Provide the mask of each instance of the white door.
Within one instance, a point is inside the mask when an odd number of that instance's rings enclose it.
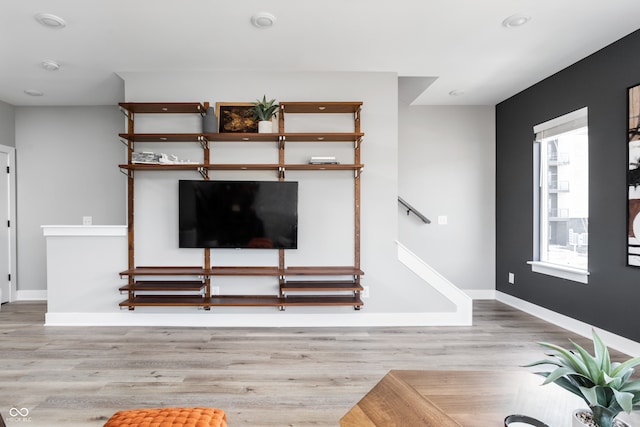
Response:
[[[9,166],[8,161],[8,154],[4,152],[0,152],[0,286],[2,298],[1,303],[9,301],[11,294],[10,277],[9,279],[10,267],[10,235],[9,231],[10,227],[9,220],[10,220],[9,213],[9,174],[4,171]]]
[[[13,178],[15,174],[13,167],[15,153],[14,148],[0,145],[0,287],[2,296],[0,302],[4,303],[10,301],[15,300],[15,259],[16,261],[15,231],[14,198],[14,194],[12,186]]]

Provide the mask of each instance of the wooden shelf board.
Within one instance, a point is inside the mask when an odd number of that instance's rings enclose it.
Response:
[[[119,305],[122,307],[149,306],[209,306],[207,299],[201,296],[185,295],[136,295],[131,302],[129,299],[122,301]]]
[[[130,112],[137,113],[163,113],[167,114],[180,113],[204,113],[205,109],[203,104],[199,102],[168,102],[164,103],[150,102],[134,102],[128,103],[125,102],[117,104],[121,107]]]
[[[288,296],[283,299],[282,306],[360,306],[364,305],[359,296],[320,296],[316,295],[312,296],[299,296]]]
[[[270,295],[224,295],[222,296],[216,296],[211,298],[210,303],[211,306],[269,306],[276,307],[282,305],[281,300],[278,296]]]
[[[278,142],[280,134],[276,133],[208,133],[206,134],[201,134],[208,140],[218,142]]]
[[[119,273],[120,276],[255,276],[299,276],[306,275],[325,276],[348,275],[365,275],[362,270],[352,266],[308,266],[288,267],[284,269],[280,269],[274,266],[218,266],[206,269],[200,266],[139,266],[133,269],[124,270]]]
[[[336,133],[317,132],[311,133],[138,133],[134,134],[120,133],[119,137],[129,141],[142,142],[197,142],[201,140],[205,140],[213,142],[278,142],[281,136],[288,142],[353,142],[361,139],[365,133],[346,132]]]
[[[119,106],[130,112],[139,113],[163,113],[167,114],[176,113],[200,113],[205,111],[203,103],[198,102],[124,102],[119,104]],[[362,102],[280,102],[281,109],[284,109],[285,113],[353,113],[362,108]]]
[[[364,287],[352,281],[288,281],[280,285],[281,292],[303,291],[307,292],[312,291],[362,291]]]
[[[211,170],[235,170],[239,171],[246,170],[277,170],[281,168],[285,170],[325,170],[329,171],[334,170],[361,170],[365,166],[361,164],[285,164],[281,165],[277,164],[211,164],[207,165],[199,163],[171,164],[132,163],[134,164],[120,164],[119,168],[126,170],[150,171],[151,170],[198,170],[202,169]]]
[[[365,275],[362,270],[352,266],[302,266],[298,267],[286,267],[283,274],[287,276],[316,275],[320,276],[333,275]]]
[[[285,170],[349,170],[360,170],[364,168],[364,165],[360,164],[288,164],[283,166]]]
[[[278,276],[283,273],[278,267],[262,266],[222,266],[205,269],[199,266],[171,267],[166,267],[147,266],[143,267],[137,267],[131,270],[126,270],[119,273],[122,276],[213,276]]]
[[[133,269],[125,270],[119,273],[122,276],[204,276],[209,272],[200,266],[169,266],[165,267],[149,266],[140,266]]]
[[[173,164],[159,164],[137,163],[132,164],[123,164],[119,165],[119,168],[127,170],[195,170],[204,169],[208,168],[208,165],[200,164],[189,163]]]
[[[218,267],[214,267],[209,270],[213,276],[278,276],[282,274],[282,272],[278,267],[260,266],[256,267],[250,266],[220,266]]]
[[[280,108],[286,113],[353,113],[359,110],[362,106],[362,102],[280,102]]]
[[[284,137],[286,142],[354,142],[359,140],[365,135],[362,132],[358,133],[351,132],[353,133],[283,133],[279,135]]]
[[[183,133],[177,134],[178,133],[155,134],[134,134],[120,133],[118,137],[135,142],[160,142],[158,143],[167,142],[198,142],[204,138],[204,134],[194,133]]]
[[[233,295],[217,296],[207,299],[201,296],[183,295],[137,295],[132,300],[126,299],[119,304],[122,307],[151,306],[191,306],[200,307],[223,306],[263,306],[267,307],[306,306],[363,306],[361,299],[357,296],[295,296],[281,297],[270,295]]]
[[[126,292],[130,290],[137,291],[201,291],[205,285],[202,281],[187,281],[136,281],[131,290],[128,285],[122,286],[118,289],[122,292]]]
[[[211,164],[207,166],[207,170],[278,170],[280,166],[277,164]]]

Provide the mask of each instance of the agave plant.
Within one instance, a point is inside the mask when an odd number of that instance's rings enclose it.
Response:
[[[593,414],[593,420],[601,427],[612,427],[616,416],[623,411],[629,413],[633,410],[640,409],[640,380],[630,380],[634,371],[634,367],[640,364],[640,357],[636,357],[621,363],[611,362],[609,350],[594,330],[593,333],[594,355],[589,354],[586,350],[572,341],[573,349],[569,350],[556,345],[544,342],[538,343],[553,352],[545,354],[550,357],[527,365],[527,367],[543,365],[554,365],[555,369],[545,372],[535,372],[540,375],[546,377],[544,384],[554,383],[580,397],[587,403]]]
[[[266,99],[266,95],[263,95],[263,100],[255,100],[258,102],[254,102],[253,105],[252,111],[255,119],[262,121],[269,121],[272,117],[276,115],[278,110],[279,105],[275,103],[275,99],[268,101]]]

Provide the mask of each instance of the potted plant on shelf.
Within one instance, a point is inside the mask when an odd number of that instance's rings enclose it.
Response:
[[[640,409],[640,380],[630,380],[634,371],[634,367],[640,364],[640,357],[632,358],[622,363],[611,362],[609,351],[594,329],[593,333],[594,355],[589,354],[586,350],[572,341],[573,349],[566,349],[556,345],[544,342],[538,344],[552,351],[547,354],[549,358],[530,363],[527,367],[543,365],[550,365],[555,366],[554,370],[536,373],[547,378],[542,384],[554,383],[582,398],[591,410],[582,409],[576,410],[573,415],[573,427],[587,426],[592,427],[623,427],[629,425],[619,420],[615,419],[620,412],[624,411],[629,413],[633,410]]]
[[[258,120],[258,133],[272,133],[272,118],[276,116],[279,107],[275,99],[268,101],[266,99],[266,95],[263,95],[263,100],[257,100],[257,102],[254,102],[252,110],[254,118]]]

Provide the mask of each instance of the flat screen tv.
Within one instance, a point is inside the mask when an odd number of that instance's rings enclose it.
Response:
[[[179,248],[236,248],[297,249],[297,224],[298,182],[270,181],[251,181],[179,180]]]

